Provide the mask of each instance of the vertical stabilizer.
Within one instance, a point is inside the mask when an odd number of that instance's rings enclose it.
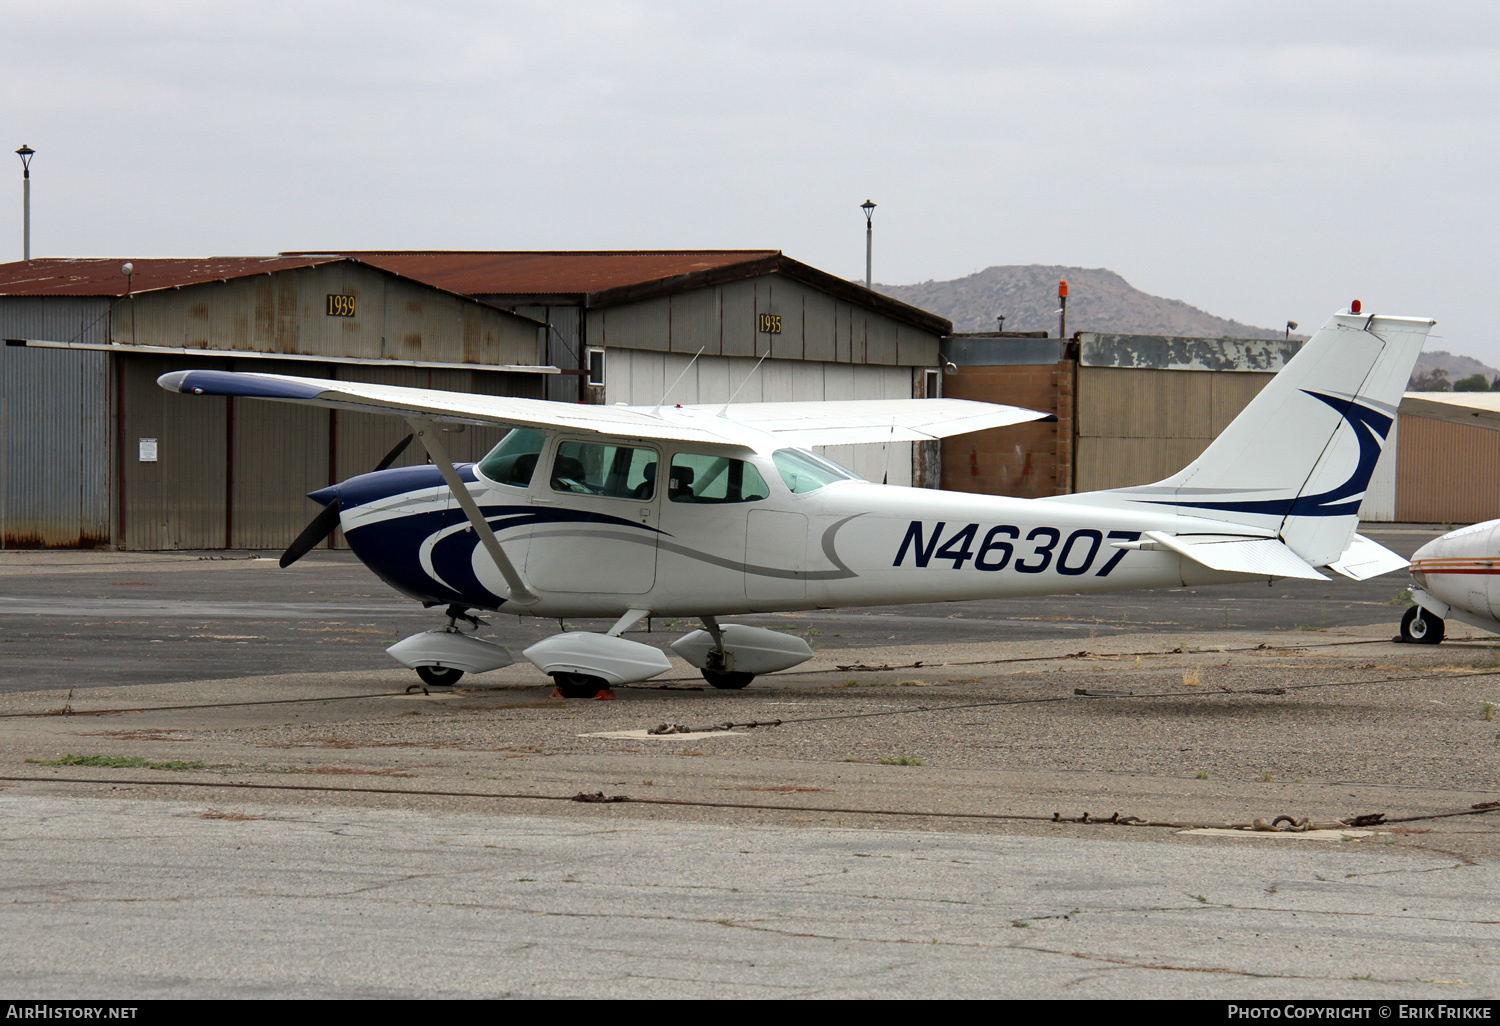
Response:
[[[1320,567],[1338,560],[1355,535],[1359,507],[1417,357],[1434,322],[1430,319],[1367,315],[1345,312],[1334,315],[1193,463],[1177,474],[1151,485],[1061,497],[1059,501],[1167,510],[1274,533],[1309,564]]]

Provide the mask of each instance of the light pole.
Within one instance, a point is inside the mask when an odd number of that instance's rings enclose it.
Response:
[[[867,220],[866,249],[866,285],[867,289],[871,288],[872,280],[872,223],[873,211],[876,207],[875,203],[868,199],[860,205],[865,214]]]
[[[30,208],[29,195],[30,191],[29,170],[29,163],[35,151],[24,143],[16,152],[21,157],[23,164],[23,260],[30,261]]]

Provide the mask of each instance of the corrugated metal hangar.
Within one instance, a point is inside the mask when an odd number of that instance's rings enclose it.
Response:
[[[0,546],[112,545],[124,549],[284,547],[304,525],[311,507],[301,494],[371,468],[407,429],[393,418],[217,398],[186,403],[154,386],[157,375],[184,368],[253,370],[571,401],[656,403],[685,369],[669,400],[682,403],[739,400],[911,397],[933,380],[947,321],[766,250],[651,253],[426,253],[286,254],[276,257],[131,260],[51,259],[0,265],[0,433]],[[925,483],[909,445],[829,450],[866,476],[895,483]],[[476,460],[498,439],[498,430],[468,428],[448,442],[456,460]]]
[[[1080,332],[1071,340],[1028,334],[977,333],[951,336],[943,341],[943,358],[959,368],[944,384],[946,395],[1033,408],[1057,414],[1057,423],[1034,423],[944,440],[942,454],[942,488],[1029,498],[1143,484],[1170,476],[1196,458],[1301,346],[1297,341],[1131,335]],[[1386,443],[1360,510],[1364,521],[1464,524],[1500,518],[1500,432],[1416,415],[1402,409]]]
[[[537,319],[548,325],[549,362],[584,372],[581,378],[553,381],[548,399],[652,405],[685,373],[668,398],[684,404],[725,402],[737,391],[739,401],[824,400],[923,396],[938,376],[940,339],[951,332],[951,322],[769,250],[666,252],[350,252],[343,254],[407,277]],[[938,483],[937,446],[899,443],[887,447],[847,446],[821,450],[870,480],[935,487]]]

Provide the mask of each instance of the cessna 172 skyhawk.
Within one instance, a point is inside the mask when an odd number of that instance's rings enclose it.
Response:
[[[522,653],[571,697],[650,678],[671,668],[663,651],[620,635],[648,615],[695,618],[705,626],[670,646],[717,688],[741,688],[755,676],[795,666],[813,655],[801,639],[720,619],[751,612],[1171,587],[1292,577],[1322,579],[1321,565],[1358,580],[1403,567],[1407,561],[1355,533],[1360,502],[1431,320],[1361,314],[1357,304],[1333,317],[1189,468],[1153,485],[1029,500],[870,484],[810,451],[813,446],[931,439],[1039,419],[1034,411],[951,399],[642,407],[588,406],[266,374],[193,370],[164,374],[161,387],[195,395],[250,397],[402,416],[430,454],[432,465],[380,470],[310,493],[326,510],[282,557],[289,564],[341,523],[352,551],[388,584],[428,606],[447,606],[448,626],[400,641],[387,652],[433,685],[511,664],[507,650],[457,627],[474,610],[498,610],[542,617],[617,617],[608,633],[565,632],[536,643]],[[452,465],[437,425],[444,422],[504,425],[513,430],[477,465]]]

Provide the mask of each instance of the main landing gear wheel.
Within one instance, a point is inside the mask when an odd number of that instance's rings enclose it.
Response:
[[[742,672],[720,671],[705,669],[701,671],[703,678],[713,687],[717,689],[737,690],[745,688],[754,678],[755,674]]]
[[[1407,610],[1401,621],[1400,636],[1404,642],[1418,644],[1439,644],[1444,638],[1444,621],[1419,606],[1414,606]]]
[[[601,691],[609,688],[608,682],[602,678],[589,675],[573,673],[556,673],[553,677],[558,692],[564,698],[593,698]]]
[[[430,686],[449,687],[454,686],[464,676],[464,671],[452,668],[435,666],[417,666],[416,672],[423,683]]]

